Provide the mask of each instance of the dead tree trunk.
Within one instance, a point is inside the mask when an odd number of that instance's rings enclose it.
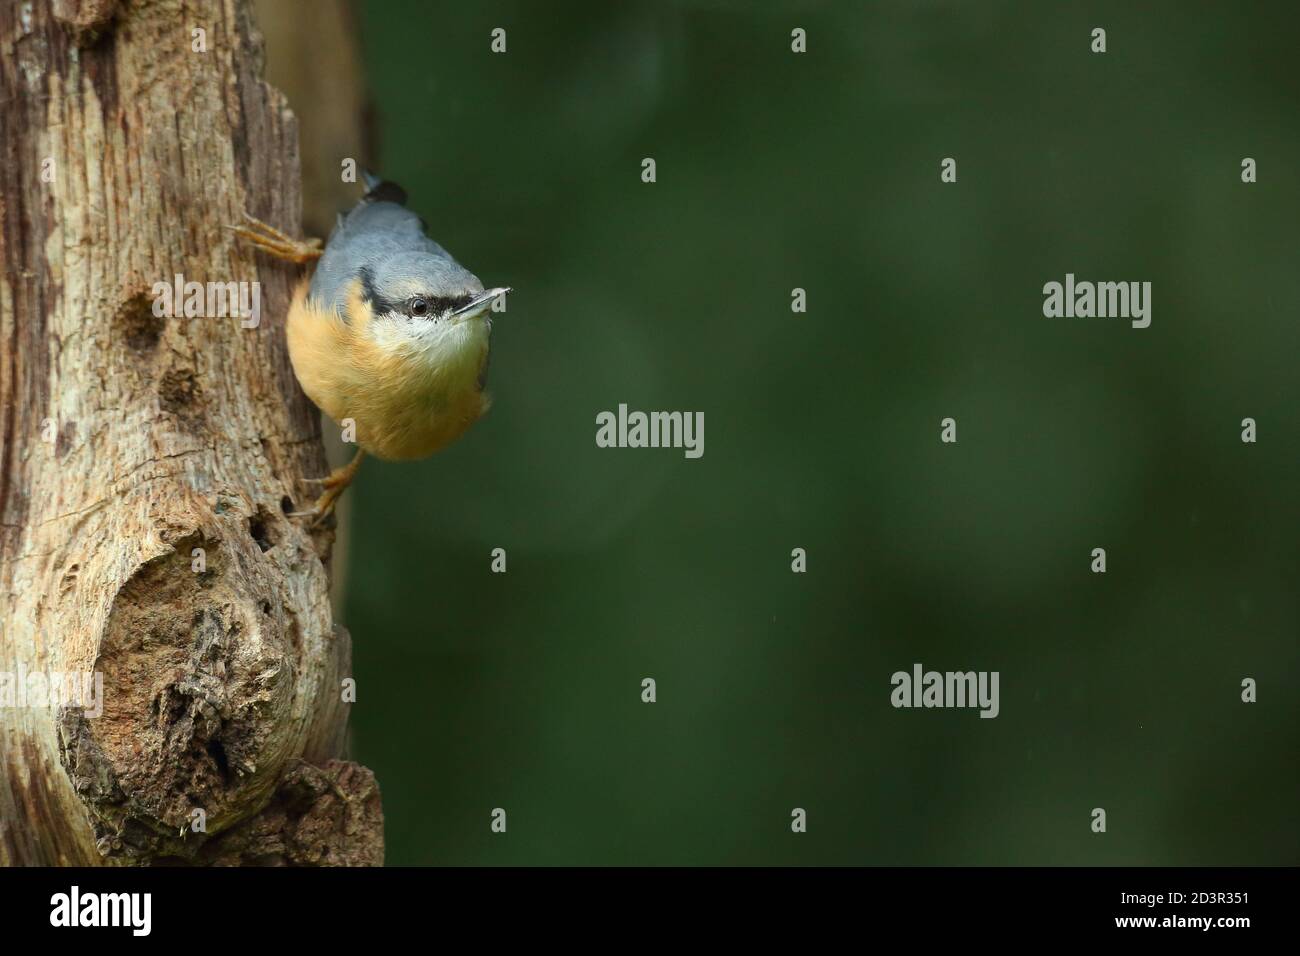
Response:
[[[282,323],[295,273],[279,263],[256,258],[225,229],[245,211],[295,233],[301,206],[296,124],[281,95],[261,81],[261,50],[245,0],[37,0],[0,4],[0,617],[0,864],[197,863],[372,864],[382,862],[382,812],[372,773],[341,758],[347,710],[339,685],[350,673],[350,639],[332,624],[328,594],[329,531],[311,532],[285,514],[311,498],[301,479],[326,473],[317,415],[299,389],[288,362]],[[195,283],[260,283],[261,321],[214,315],[207,295],[203,317],[158,317],[159,283],[174,285],[177,275]],[[43,677],[102,674],[102,711],[38,699]]]

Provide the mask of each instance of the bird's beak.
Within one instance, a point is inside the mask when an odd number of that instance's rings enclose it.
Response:
[[[473,318],[485,312],[490,308],[497,298],[512,291],[511,287],[497,288],[488,290],[475,297],[471,302],[451,313],[452,317]]]

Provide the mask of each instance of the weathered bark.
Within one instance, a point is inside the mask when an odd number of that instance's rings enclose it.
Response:
[[[253,10],[266,47],[266,80],[285,94],[298,113],[303,191],[303,228],[308,235],[326,237],[334,226],[337,213],[350,209],[359,197],[358,177],[345,181],[341,164],[350,158],[357,169],[380,169],[373,161],[373,124],[360,57],[359,22],[348,0],[313,0],[311,17],[304,17],[301,5],[283,0],[255,0]],[[344,616],[344,585],[348,569],[353,494],[345,494],[336,506],[336,537],[332,552],[332,578],[331,599],[336,617]],[[326,420],[323,437],[330,465],[341,466],[352,460],[356,446],[343,442],[339,430]]]
[[[312,0],[310,16],[305,16],[301,4],[282,0],[254,0],[253,11],[266,48],[266,80],[283,93],[298,110],[303,196],[303,228],[308,234],[325,237],[334,226],[337,213],[350,209],[359,198],[361,187],[356,179],[344,181],[341,164],[346,158],[354,161],[359,169],[374,168],[372,118],[360,56],[359,31],[361,26],[349,0]],[[301,104],[314,103],[315,109],[303,109]],[[348,448],[346,459],[356,450]]]
[[[103,679],[103,715],[95,717],[76,707],[5,706],[0,685],[0,863],[377,863],[382,861],[382,817],[377,787],[369,771],[341,760],[346,718],[339,682],[350,673],[349,636],[332,624],[328,598],[329,530],[311,532],[285,514],[311,498],[300,479],[325,473],[317,415],[298,387],[287,359],[282,322],[295,272],[243,248],[224,227],[246,210],[293,233],[301,210],[295,121],[281,95],[261,81],[261,50],[244,0],[38,0],[0,6],[0,260],[0,628],[0,674],[99,672]],[[237,318],[158,318],[153,287],[178,275],[195,282],[260,282],[262,322],[246,329]],[[207,53],[192,50],[193,29],[206,30]],[[206,833],[192,830],[195,808],[206,813]]]

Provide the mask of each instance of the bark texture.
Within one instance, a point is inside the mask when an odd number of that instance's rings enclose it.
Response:
[[[348,712],[339,685],[350,673],[350,641],[330,617],[328,570],[332,530],[311,531],[285,514],[312,500],[301,479],[326,473],[317,413],[300,391],[288,362],[282,324],[295,271],[252,254],[225,229],[245,211],[295,234],[301,206],[296,123],[282,96],[262,81],[262,51],[245,0],[37,0],[0,5],[0,549],[0,675],[102,673],[104,713],[96,717],[79,708],[5,705],[0,684],[0,864],[166,863],[375,864],[382,862],[382,811],[373,774],[341,759]],[[158,318],[153,287],[177,276],[197,282],[260,282],[261,323],[246,329],[236,317]],[[205,30],[206,53],[194,50],[195,30]],[[195,809],[205,814],[206,833],[194,831]]]
[[[301,5],[283,0],[255,0],[253,10],[267,50],[266,79],[297,107],[303,190],[303,229],[309,235],[328,237],[339,212],[352,209],[361,194],[360,169],[382,169],[375,162],[373,114],[367,95],[360,54],[360,21],[348,0],[312,0],[312,15],[304,18]],[[344,585],[348,570],[353,494],[344,494],[336,508],[336,537],[332,554],[332,603],[336,618],[344,619]],[[355,453],[355,446],[342,441],[338,427],[322,416],[324,444],[331,467],[346,465]],[[349,182],[345,181],[342,164],[348,158],[356,165]]]

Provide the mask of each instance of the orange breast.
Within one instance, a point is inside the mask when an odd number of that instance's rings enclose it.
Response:
[[[461,436],[490,407],[490,399],[478,386],[478,374],[487,358],[487,345],[458,352],[443,361],[431,361],[428,353],[395,346],[381,346],[371,333],[372,314],[356,283],[350,292],[347,323],[334,312],[312,308],[307,299],[307,284],[303,282],[294,295],[286,325],[290,356],[296,375],[308,397],[335,422],[344,425],[349,418],[355,423],[357,443],[369,453],[386,460],[411,460],[429,456]]]

